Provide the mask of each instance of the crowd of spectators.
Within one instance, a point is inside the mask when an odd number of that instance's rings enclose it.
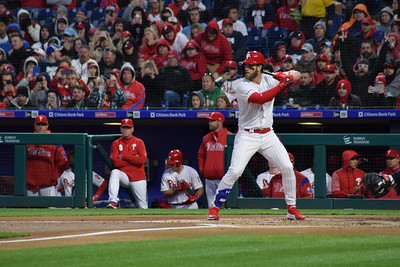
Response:
[[[0,0],[0,109],[123,109],[127,110],[180,108],[185,109],[237,109],[235,97],[236,80],[242,76],[240,63],[246,52],[253,47],[250,41],[250,35],[256,35],[266,41],[260,48],[265,54],[265,69],[276,72],[294,70],[302,72],[302,79],[285,87],[276,98],[274,107],[287,109],[312,108],[351,109],[356,108],[400,108],[400,20],[398,16],[398,0],[359,3],[349,1],[345,4],[331,0],[239,0],[91,0],[87,1],[73,0],[54,1],[48,0]],[[288,33],[271,45],[270,29]],[[337,6],[341,7],[340,23],[335,22],[338,13]]]

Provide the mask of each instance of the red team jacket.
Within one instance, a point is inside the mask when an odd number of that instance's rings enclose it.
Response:
[[[27,189],[30,190],[39,190],[39,189],[56,185],[58,177],[62,174],[64,170],[68,169],[69,167],[66,154],[63,146],[59,145],[26,145],[27,155],[27,168],[26,172],[27,176]]]
[[[203,137],[203,139],[198,151],[198,156],[199,168],[200,172],[206,179],[213,180],[219,180],[223,177],[224,173],[224,148],[227,143],[227,135],[232,133],[225,128],[217,132],[213,131]]]
[[[314,196],[312,187],[307,177],[302,174],[296,170],[294,170],[296,179],[296,198],[313,198],[313,195]],[[273,176],[269,184],[269,188],[265,188],[268,190],[262,190],[266,197],[273,198],[283,198],[285,197],[283,189],[282,180],[282,174],[280,173],[274,176]]]
[[[147,154],[144,142],[140,139],[134,136],[127,139],[122,137],[118,139],[113,142],[110,151],[110,157],[115,168],[120,170],[127,174],[130,182],[138,181],[142,180],[146,180],[144,166],[147,159]],[[117,158],[122,153],[122,159]]]

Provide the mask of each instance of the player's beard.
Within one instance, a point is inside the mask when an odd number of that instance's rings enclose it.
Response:
[[[250,73],[245,73],[245,78],[251,81],[252,80],[258,76],[259,72],[257,68],[258,67],[253,67],[255,68],[254,72]]]

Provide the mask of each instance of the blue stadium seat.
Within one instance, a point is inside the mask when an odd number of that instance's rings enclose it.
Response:
[[[101,21],[103,21],[105,17],[105,9],[101,8],[97,8],[93,10],[91,14],[91,20],[94,26],[97,27]]]
[[[37,22],[41,25],[47,24],[46,23],[46,21],[50,19],[55,17],[55,11],[53,9],[49,8],[44,8],[46,9],[41,9],[38,13],[37,18]]]
[[[271,50],[273,46],[274,43],[278,41],[282,41],[286,43],[287,43],[288,39],[288,30],[284,28],[276,27],[271,28],[262,30],[261,36],[265,38],[267,42],[268,43],[266,43],[269,50]]]
[[[254,50],[258,51],[266,56],[268,55],[268,49],[266,45],[267,43],[265,37],[263,37],[260,35],[254,35],[250,36],[250,34],[247,38],[246,44],[249,52]]]
[[[122,8],[124,9],[120,9],[117,13],[117,16],[120,18],[122,18],[123,14],[124,14],[125,8]]]
[[[257,28],[249,27],[247,28],[248,36],[260,36],[261,34],[261,30]]]
[[[68,12],[68,17],[70,21],[73,21],[74,20],[76,16],[77,10],[76,8],[72,8],[74,9],[69,9]]]
[[[91,11],[97,8],[99,8],[101,1],[102,0],[87,0],[89,1],[84,1],[83,7],[86,8],[89,12],[89,10]]]

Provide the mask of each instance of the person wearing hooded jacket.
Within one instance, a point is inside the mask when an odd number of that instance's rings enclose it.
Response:
[[[378,17],[378,21],[379,23],[375,25],[377,29],[381,29],[382,30],[386,33],[388,34],[392,32],[391,27],[391,26],[394,21],[394,14],[390,6],[386,6],[379,12]]]
[[[122,109],[127,110],[140,110],[144,106],[145,100],[145,87],[139,82],[135,78],[136,75],[134,67],[129,63],[125,63],[121,68],[120,81],[120,85],[125,94],[126,98],[126,103],[122,107]]]
[[[200,48],[196,42],[192,40],[186,43],[186,45],[183,50],[181,55],[180,64],[188,70],[191,76],[193,82],[193,86],[194,90],[201,90],[201,79],[207,69],[207,61],[204,55],[200,52]]]
[[[335,171],[332,175],[332,196],[335,198],[346,198],[350,195],[363,195],[363,188],[362,190],[363,183],[363,179],[365,172],[357,168],[360,162],[361,157],[356,151],[352,150],[345,150],[342,154],[342,162],[343,160],[342,168]]]
[[[189,41],[185,34],[182,33],[177,31],[176,27],[175,27],[170,23],[165,23],[162,29],[162,35],[164,39],[168,41],[170,45],[172,50],[175,50],[178,54],[181,53],[187,42]]]
[[[312,74],[312,85],[316,85],[324,80],[324,70],[325,66],[330,64],[329,56],[325,54],[320,54],[316,56],[316,59],[315,64],[316,64],[314,73],[313,71]]]
[[[329,104],[329,108],[340,109],[355,109],[360,108],[361,104],[361,101],[359,97],[353,94],[351,94],[351,85],[349,81],[345,79],[342,79],[337,83],[336,88],[336,95],[330,99]]]
[[[289,10],[294,9],[298,9],[299,4],[299,0],[284,0],[283,2],[283,6],[277,9],[276,13],[275,14],[275,25],[279,27],[288,29],[289,32],[297,31],[299,27],[299,24],[292,20],[291,15],[290,17],[291,11]]]
[[[156,53],[151,57],[155,62],[158,69],[166,65],[166,55],[171,49],[170,45],[168,41],[164,39],[159,39],[156,45]]]
[[[270,64],[275,72],[280,71],[281,69],[282,60],[285,58],[286,54],[287,48],[286,44],[282,41],[278,41],[274,43],[273,48],[271,51],[271,55],[270,57],[265,59],[265,64]]]
[[[207,61],[208,69],[213,75],[215,80],[219,75],[223,73],[224,69],[223,62],[228,61],[233,59],[232,50],[229,42],[225,36],[221,33],[216,20],[211,20],[208,24],[204,32],[198,34],[195,39],[200,48],[200,50],[205,56]]]
[[[40,39],[40,28],[41,28],[39,24],[34,22],[31,18],[31,15],[26,9],[20,8],[17,14],[18,25],[19,24],[21,28],[21,34],[26,41],[30,44],[32,44],[39,41]]]

